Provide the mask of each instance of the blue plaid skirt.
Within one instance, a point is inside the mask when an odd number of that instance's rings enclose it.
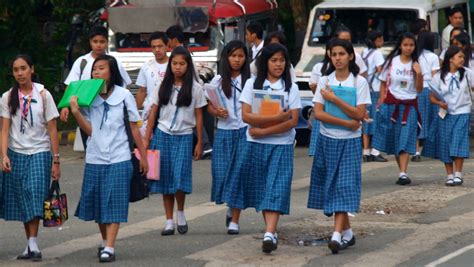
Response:
[[[330,216],[336,212],[358,212],[360,203],[361,193],[361,138],[341,139],[335,139],[319,134],[317,152],[318,156],[314,158],[312,168],[309,195],[307,207],[314,209],[322,209],[325,215]]]
[[[422,127],[418,135],[418,139],[424,139],[428,137],[429,129],[430,123],[431,125],[433,105],[431,103],[429,99],[430,92],[429,88],[423,88],[423,90],[420,94],[419,92],[417,100],[418,102],[418,109],[420,113]]]
[[[437,105],[432,105],[430,108],[431,118],[426,130],[428,131],[427,136],[424,140],[423,145],[423,149],[421,153],[422,156],[433,158],[439,158],[440,149],[439,124],[442,119],[438,116],[439,108]]]
[[[379,92],[370,92],[371,100],[371,104],[366,106],[366,110],[368,111],[369,115],[369,117],[373,119],[373,122],[369,123],[364,122],[362,128],[362,133],[368,135],[372,135],[374,134],[377,127],[378,118],[377,113],[377,103],[379,99]]]
[[[243,189],[243,182],[248,172],[250,166],[244,166],[249,163],[248,144],[246,140],[246,134],[247,126],[237,130],[231,130],[217,129],[213,144],[212,171],[212,181],[211,200],[218,204],[227,203],[229,207],[242,209],[244,208]]]
[[[118,223],[127,222],[128,216],[130,185],[133,169],[131,160],[121,162],[107,165],[105,164],[90,164],[86,163],[84,173],[84,177],[80,200],[76,209],[75,216],[85,221],[94,221],[101,224],[112,223]]]
[[[469,130],[470,114],[465,114],[453,115],[447,114],[445,118],[439,120],[439,137],[440,141],[439,146],[439,158],[442,162],[447,163],[452,163],[454,158],[469,158]]]
[[[405,105],[400,105],[399,112],[399,116],[396,122],[391,121],[392,114],[395,108],[395,104],[382,104],[378,113],[378,123],[376,131],[372,139],[372,147],[373,147],[388,154],[399,155],[402,151],[412,154],[416,154],[416,145],[418,125],[417,120],[417,113],[415,107],[410,107],[411,109],[405,125],[402,125],[402,121]]]
[[[308,151],[308,155],[311,156],[315,156],[317,143],[318,137],[320,133],[320,121],[316,120],[317,119],[311,118],[312,122],[311,137]]]
[[[280,212],[282,214],[289,214],[291,191],[291,185],[293,173],[293,160],[294,150],[293,145],[281,145],[263,144],[254,142],[250,142],[251,157],[249,158],[252,165],[251,173],[246,180],[244,187],[245,207],[254,207],[258,212],[264,210]]]
[[[41,152],[29,155],[15,152],[8,148],[8,156],[10,160],[12,172],[8,173],[4,173],[3,180],[3,210],[0,216],[6,220],[28,222],[35,218],[39,218],[43,217],[43,201],[47,198],[49,189],[51,174],[52,157],[50,152]]]
[[[160,150],[160,180],[156,181],[150,180],[150,192],[164,194],[175,194],[178,190],[188,194],[192,193],[192,163],[193,141],[193,134],[177,135],[171,135],[162,131],[157,128],[150,145],[150,149]]]

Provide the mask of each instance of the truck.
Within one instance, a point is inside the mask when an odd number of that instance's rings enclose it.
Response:
[[[367,33],[372,29],[382,31],[385,43],[382,49],[384,55],[388,54],[393,47],[400,33],[409,31],[411,23],[418,18],[426,19],[431,31],[440,33],[448,23],[447,16],[451,7],[458,6],[463,10],[465,24],[465,28],[471,31],[469,0],[421,0],[417,1],[407,0],[386,0],[382,1],[362,0],[327,0],[315,6],[310,13],[300,61],[294,66],[303,106],[302,113],[305,119],[309,119],[307,114],[313,105],[311,101],[313,95],[308,85],[310,74],[314,65],[323,60],[325,49],[325,43],[333,36],[336,29],[340,24],[349,28],[353,32],[352,41],[357,52],[361,53],[364,47]]]

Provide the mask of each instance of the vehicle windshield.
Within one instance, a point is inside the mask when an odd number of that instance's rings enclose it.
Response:
[[[312,28],[309,43],[310,46],[315,46],[325,44],[334,34],[338,26],[344,25],[352,31],[352,42],[355,44],[363,44],[369,31],[374,30],[378,30],[382,32],[386,44],[395,43],[399,34],[409,31],[411,22],[417,18],[417,10],[397,9],[317,9]]]

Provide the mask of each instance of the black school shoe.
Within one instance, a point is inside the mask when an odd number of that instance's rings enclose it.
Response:
[[[268,254],[277,249],[278,247],[278,242],[279,241],[275,240],[277,242],[274,242],[272,238],[268,239],[265,239],[265,237],[262,243],[262,252]]]
[[[416,155],[412,157],[411,160],[413,162],[421,162],[421,156],[420,155]]]
[[[161,231],[161,235],[164,236],[174,235],[175,231],[174,227],[173,229],[164,229]]]
[[[31,260],[37,262],[37,261],[41,261],[42,259],[42,253],[39,251],[31,251],[30,256],[31,254]]]
[[[402,176],[401,178],[400,176],[396,182],[396,184],[401,185],[407,185],[411,183],[411,181],[409,177],[407,176]]]
[[[355,240],[355,236],[354,236],[350,239],[352,240],[348,240],[342,239],[342,244],[341,249],[346,249],[347,247],[355,245],[356,241]]]
[[[188,226],[187,221],[185,225],[177,225],[177,229],[179,234],[186,234],[188,231]]]
[[[375,162],[385,162],[389,161],[385,158],[380,154],[376,156],[375,155],[371,155],[372,161]]]
[[[372,155],[363,155],[363,162],[369,162],[373,161]]]
[[[341,243],[337,242],[339,241],[331,240],[328,244],[328,248],[331,250],[332,254],[338,254],[339,250],[344,249],[341,247]]]
[[[115,260],[115,254],[113,254],[107,251],[102,251],[100,256],[99,258],[99,262],[102,263],[114,262]],[[107,257],[103,255],[108,255],[108,257]]]
[[[27,260],[31,259],[31,252],[28,246],[28,250],[26,254],[22,254],[18,255],[16,259],[19,260]]]

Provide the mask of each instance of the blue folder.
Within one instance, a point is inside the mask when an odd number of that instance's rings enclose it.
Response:
[[[331,86],[331,88],[337,97],[350,105],[355,107],[357,102],[357,96],[355,87],[335,86]],[[326,100],[324,107],[324,111],[338,118],[346,120],[351,120],[351,118],[335,104],[331,102]],[[327,123],[323,123],[326,128],[342,129],[345,130],[349,130],[348,128],[338,125]]]

